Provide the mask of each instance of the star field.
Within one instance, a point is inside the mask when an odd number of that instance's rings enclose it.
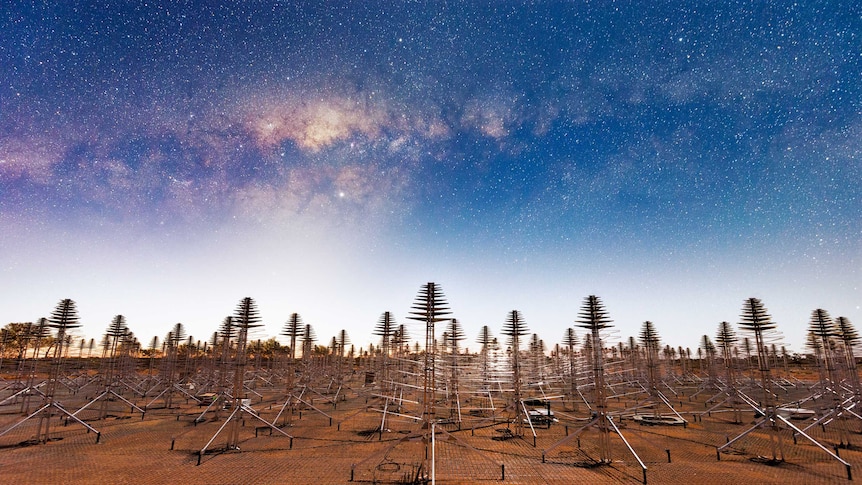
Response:
[[[658,2],[645,9],[639,2],[347,2],[325,6],[314,2],[126,3],[75,1],[52,5],[12,2],[0,23],[0,229],[3,320],[35,321],[63,297],[77,300],[85,332],[97,337],[114,314],[124,314],[138,336],[163,335],[178,320],[203,340],[244,295],[258,299],[269,335],[276,335],[290,313],[299,312],[323,340],[343,328],[355,329],[351,340],[364,347],[381,312],[405,313],[420,283],[440,282],[468,336],[487,324],[496,329],[515,305],[545,341],[555,342],[572,323],[583,295],[600,294],[625,338],[650,319],[671,345],[693,346],[721,320],[736,321],[742,299],[761,297],[794,350],[803,351],[805,321],[814,307],[861,321],[862,249],[862,65],[860,8],[849,2]]]

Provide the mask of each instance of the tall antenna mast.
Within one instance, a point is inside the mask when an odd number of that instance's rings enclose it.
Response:
[[[611,320],[598,297],[593,294],[585,298],[577,321],[576,326],[590,330],[591,354],[591,360],[593,368],[593,381],[594,387],[593,408],[596,412],[599,435],[600,463],[611,463],[610,439],[609,434],[610,430],[607,421],[607,402],[603,358],[603,345],[600,334],[602,330],[611,327]]]
[[[57,385],[63,373],[63,360],[65,355],[67,342],[66,336],[70,330],[80,327],[76,306],[74,301],[70,299],[63,299],[58,304],[48,320],[47,326],[56,330],[56,340],[50,373],[43,396],[43,404],[39,409],[0,433],[0,437],[32,418],[39,416],[36,437],[36,443],[47,443],[50,438],[50,429],[52,418],[57,415],[63,415],[95,433],[97,444],[100,439],[100,432],[65,409],[60,403],[55,400]]]
[[[530,418],[523,411],[524,407],[521,392],[521,380],[520,343],[521,337],[529,333],[523,318],[518,310],[513,310],[508,313],[507,319],[501,334],[505,335],[509,337],[509,345],[511,349],[510,363],[512,371],[513,395],[512,402],[514,406],[515,413],[514,417],[515,425],[515,433],[518,437],[523,435],[523,421]]]
[[[451,314],[441,288],[432,281],[422,286],[412,307],[413,311],[409,312],[408,319],[424,322],[425,326],[425,338],[423,376],[423,401],[422,424],[423,429],[429,428],[434,415],[434,408],[436,384],[435,373],[435,323],[449,319],[445,316]]]

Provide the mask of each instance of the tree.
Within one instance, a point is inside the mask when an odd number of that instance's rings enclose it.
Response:
[[[33,326],[33,322],[24,322],[20,323],[10,323],[5,326],[0,334],[0,350],[5,356],[23,359],[31,341]]]

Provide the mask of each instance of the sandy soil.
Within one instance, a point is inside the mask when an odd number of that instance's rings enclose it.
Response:
[[[169,409],[162,398],[153,402],[153,394],[143,398],[127,391],[122,394],[138,406],[150,405],[144,417],[119,399],[106,402],[106,418],[99,419],[100,402],[77,415],[100,432],[98,445],[95,434],[75,422],[52,417],[51,439],[45,444],[33,444],[39,419],[33,418],[10,430],[25,417],[19,398],[0,407],[0,483],[112,483],[116,484],[181,483],[235,484],[244,483],[351,483],[397,483],[414,477],[423,461],[430,467],[431,456],[426,461],[423,434],[409,418],[389,417],[383,433],[368,433],[381,425],[380,401],[372,395],[372,387],[355,378],[332,405],[333,393],[307,393],[304,398],[318,410],[303,405],[285,426],[284,415],[276,422],[288,438],[247,413],[239,420],[239,450],[224,450],[228,427],[211,443],[209,453],[198,454],[225,422],[228,411],[206,413],[202,422],[195,423],[205,408],[177,392]],[[742,422],[732,423],[732,414],[723,405],[708,415],[700,415],[713,403],[705,403],[717,393],[691,383],[677,387],[678,395],[669,395],[675,408],[689,421],[687,426],[643,426],[626,417],[619,424],[623,435],[644,463],[648,483],[768,483],[799,484],[848,482],[846,467],[817,446],[785,429],[777,434],[783,441],[784,461],[771,462],[770,432],[757,429],[717,456],[717,448],[753,426],[756,419],[751,411],[744,412]],[[438,425],[433,447],[435,480],[440,483],[499,483],[522,484],[589,483],[643,483],[644,472],[617,434],[610,437],[611,464],[599,465],[601,432],[594,426],[579,431],[589,421],[589,412],[583,402],[575,408],[554,401],[553,408],[560,422],[535,429],[536,437],[527,426],[522,437],[505,438],[516,428],[501,421],[464,414],[461,425]],[[814,438],[852,465],[852,474],[862,476],[862,422],[855,418],[809,429]],[[260,385],[250,404],[266,421],[274,420],[284,401],[284,392]],[[102,390],[93,384],[73,394],[63,387],[57,398],[68,410],[77,410]],[[779,399],[787,401],[811,394],[808,386],[798,385],[779,392]],[[628,408],[646,398],[641,394],[610,400],[615,409]],[[41,406],[41,398],[32,397],[29,413]],[[13,393],[14,387],[0,393],[0,401]],[[12,383],[12,376],[7,376],[1,388]],[[794,421],[798,426],[807,426],[810,421]]]

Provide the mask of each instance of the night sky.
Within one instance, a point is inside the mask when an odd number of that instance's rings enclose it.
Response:
[[[472,348],[483,324],[498,336],[509,310],[521,310],[529,329],[552,347],[573,324],[585,295],[598,294],[614,322],[617,341],[637,334],[644,320],[652,320],[664,344],[697,348],[701,334],[714,338],[719,321],[738,322],[745,298],[760,297],[791,350],[801,352],[811,311],[820,307],[862,326],[862,10],[856,1],[650,2],[442,2],[94,2],[6,2],[0,27],[0,324],[46,317],[62,297],[76,300],[83,325],[77,336],[100,339],[115,314],[125,314],[128,326],[144,344],[181,322],[196,339],[207,340],[245,295],[256,299],[265,325],[252,338],[278,336],[292,311],[313,326],[322,345],[344,328],[355,345],[367,347],[380,314],[389,310],[420,341],[425,330],[405,317],[422,283],[439,283]]]

